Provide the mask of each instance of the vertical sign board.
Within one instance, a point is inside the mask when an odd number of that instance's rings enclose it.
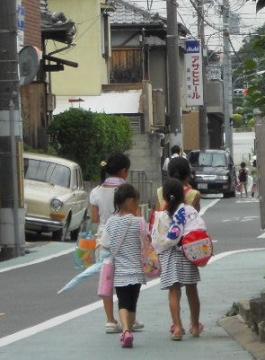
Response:
[[[25,21],[25,7],[22,5],[21,0],[17,0],[17,39],[18,53],[24,46],[24,39]]]
[[[186,75],[187,97],[187,106],[199,106],[203,105],[203,89],[202,66],[202,62],[201,45],[199,40],[193,39],[187,39],[186,42],[186,52],[185,56],[186,64]]]

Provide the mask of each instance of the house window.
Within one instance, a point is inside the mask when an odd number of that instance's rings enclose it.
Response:
[[[126,49],[112,49],[111,68],[111,72],[110,79],[111,83],[135,83],[143,81],[142,57],[142,50],[138,48],[130,48]]]

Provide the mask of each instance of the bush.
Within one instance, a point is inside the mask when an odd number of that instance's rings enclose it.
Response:
[[[243,115],[239,114],[240,113],[236,113],[232,115],[233,125],[236,128],[238,128],[242,126],[244,122],[244,120]]]
[[[54,116],[54,120],[49,127],[48,132],[50,136],[52,145],[60,156],[73,160],[80,164],[85,180],[96,180],[99,176],[99,165],[100,161],[106,159],[111,152],[123,152],[131,147],[132,133],[128,118],[123,116],[109,115],[102,113],[95,113],[81,109],[74,108]]]

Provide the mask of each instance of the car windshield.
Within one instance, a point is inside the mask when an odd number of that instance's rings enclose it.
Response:
[[[192,166],[213,167],[225,167],[227,164],[226,158],[225,154],[221,153],[207,152],[195,152],[190,155],[189,159]]]
[[[51,162],[47,161],[30,159],[24,158],[24,175],[25,179],[36,180],[36,181],[47,182],[51,184],[69,188],[70,186],[70,170],[68,167]]]

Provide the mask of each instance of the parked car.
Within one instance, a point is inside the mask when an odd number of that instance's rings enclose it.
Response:
[[[235,196],[236,180],[236,172],[233,160],[229,153],[224,150],[212,150],[208,149],[203,151],[201,150],[197,150],[191,151],[188,155],[188,159],[190,162],[194,176],[194,181],[195,185],[200,192],[205,193],[223,193],[225,197],[231,196]]]
[[[84,188],[81,169],[77,163],[57,157],[40,154],[24,153],[24,169],[25,207],[26,211],[25,224],[25,229],[38,232],[52,232],[54,240],[64,241],[69,232],[72,240],[76,240],[80,229],[87,217],[88,195]]]

